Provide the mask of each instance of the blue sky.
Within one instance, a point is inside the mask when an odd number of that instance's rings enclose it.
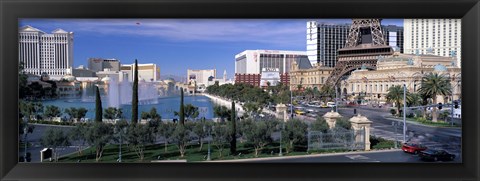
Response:
[[[48,33],[58,28],[74,32],[74,67],[81,65],[87,66],[87,59],[92,57],[107,58],[115,58],[126,64],[133,63],[136,58],[141,63],[155,63],[161,67],[161,75],[171,74],[185,77],[187,69],[207,69],[216,68],[219,77],[223,75],[225,69],[230,79],[234,73],[234,56],[242,51],[251,49],[276,50],[289,50],[306,51],[306,19],[277,19],[273,20],[255,19],[234,20],[220,19],[22,19],[19,23],[20,27],[27,25],[32,26]],[[403,19],[384,19],[381,24],[403,26]],[[318,22],[333,23],[350,23],[351,19],[319,19]]]

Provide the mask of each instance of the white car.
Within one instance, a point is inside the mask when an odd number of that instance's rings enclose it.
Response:
[[[327,107],[328,107],[332,108],[336,106],[334,102],[327,102]]]

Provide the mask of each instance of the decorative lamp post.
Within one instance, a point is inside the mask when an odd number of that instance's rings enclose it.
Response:
[[[23,118],[24,124],[25,122],[24,133],[24,143],[25,141],[24,152],[25,152],[24,155],[24,162],[27,162],[27,142],[28,144],[27,140],[28,124],[28,119],[30,119],[24,116]]]
[[[122,145],[123,143],[122,134],[125,134],[126,132],[126,128],[122,128],[116,127],[114,128],[114,132],[118,133],[120,137],[119,152],[119,157],[118,162],[122,162]]]
[[[403,141],[405,144],[406,140],[406,84],[404,84],[403,87]]]
[[[211,142],[210,140],[212,139],[211,132],[212,128],[213,130],[213,125],[211,128],[207,128],[204,124],[203,129],[204,131],[208,131],[208,132],[210,139],[208,141],[208,148],[207,159],[205,160],[210,161],[211,159],[211,153],[210,142]]]

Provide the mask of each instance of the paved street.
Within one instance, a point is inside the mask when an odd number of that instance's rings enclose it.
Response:
[[[289,162],[287,163],[303,162],[301,163],[310,162],[347,162],[386,162],[395,163],[402,162],[415,163],[426,162],[421,160],[417,155],[406,153],[400,150],[387,150],[385,151],[381,151],[344,153],[333,154],[311,155],[307,156],[287,157],[268,159],[244,160],[244,162],[253,162],[274,163]],[[453,161],[444,161],[443,163],[461,163],[461,158],[457,158]],[[440,161],[436,163],[442,163]],[[425,163],[430,163],[429,161]]]
[[[407,129],[406,140],[414,141],[422,144],[430,148],[439,148],[444,149],[460,157],[461,157],[461,128],[442,128],[423,125],[416,123],[407,123]],[[371,134],[380,137],[391,140],[403,140],[403,126],[398,126],[395,135],[395,129],[392,125],[392,121],[396,121],[403,125],[403,121],[395,119],[387,118],[385,117],[390,115],[388,107],[376,108],[365,106],[357,106],[355,107],[338,108],[338,112],[343,116],[349,118],[353,117],[354,109],[357,109],[357,113],[366,116],[369,120],[373,122],[372,125]],[[323,116],[326,112],[331,111],[331,108],[322,108],[306,107],[310,109],[318,110],[318,115]]]
[[[32,158],[31,162],[40,162],[40,151],[45,148],[41,145],[41,139],[44,132],[49,128],[53,128],[53,127],[57,128],[62,129],[65,131],[69,130],[73,127],[64,126],[48,125],[34,124],[35,128],[33,132],[33,133],[28,134],[27,139],[31,146],[27,148],[27,152],[31,152],[31,158]],[[59,151],[59,155],[64,155],[72,153],[76,151],[77,151],[75,146],[70,146],[69,147],[58,149]],[[23,148],[19,150],[19,156],[23,156],[24,154],[24,150]],[[75,145],[75,143],[72,143],[72,145]],[[23,140],[23,136],[22,134],[22,138]]]

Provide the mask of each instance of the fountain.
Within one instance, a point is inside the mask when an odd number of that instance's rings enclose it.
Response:
[[[126,75],[123,80],[119,82],[114,77],[107,79],[109,81],[105,82],[108,86],[107,99],[108,97],[108,107],[115,107],[119,108],[122,104],[123,105],[131,104],[132,98],[132,85],[128,80]],[[138,86],[139,104],[140,105],[158,104],[158,94],[154,84],[145,82],[146,81],[140,81]]]
[[[93,86],[91,82],[86,82],[81,84],[85,84],[81,87],[83,87],[81,99],[81,102],[94,102],[95,100],[94,101],[94,96],[91,95],[93,91]]]

